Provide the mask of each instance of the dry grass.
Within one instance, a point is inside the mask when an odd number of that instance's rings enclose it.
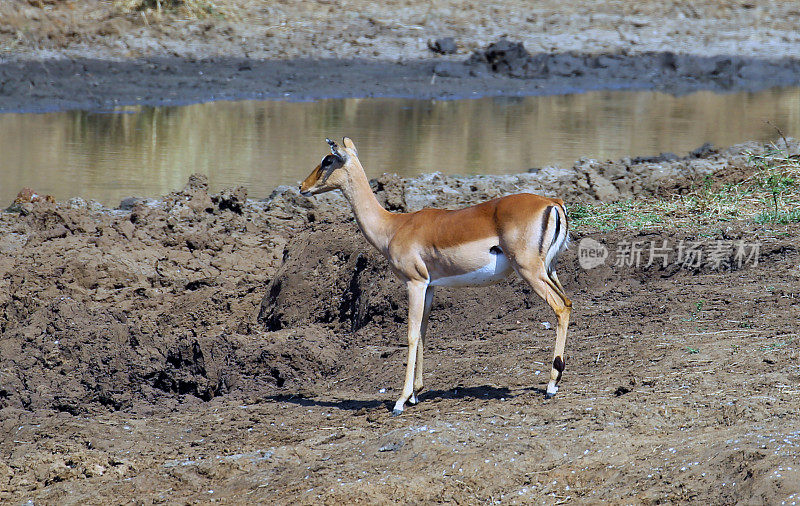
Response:
[[[200,19],[211,16],[220,17],[227,17],[235,11],[235,9],[230,2],[224,0],[220,1],[200,0],[115,0],[114,6],[117,11],[124,14],[139,12],[154,12],[158,14],[165,13],[177,13]]]
[[[738,220],[750,220],[760,223],[775,223],[782,224],[800,221],[800,156],[791,156],[774,145],[764,154],[747,153],[755,173],[740,182],[730,183],[716,189],[712,188],[712,176],[708,177],[688,193],[669,198],[650,196],[607,204],[572,206],[570,214],[575,228],[589,230],[611,230],[619,228],[641,230],[670,228],[718,226],[723,223]]]

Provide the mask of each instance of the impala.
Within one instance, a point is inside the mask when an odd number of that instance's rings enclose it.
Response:
[[[498,282],[514,271],[553,309],[557,317],[556,342],[546,397],[555,396],[565,365],[564,351],[572,303],[565,293],[555,271],[558,256],[566,247],[568,240],[568,224],[563,201],[526,193],[507,196],[458,210],[425,209],[411,213],[391,213],[381,206],[372,191],[352,140],[345,136],[342,148],[327,138],[331,151],[302,183],[300,193],[307,196],[339,189],[350,203],[359,227],[369,243],[386,257],[394,274],[405,283],[408,295],[408,356],[403,390],[393,409],[394,416],[401,414],[407,401],[415,405],[423,385],[423,351],[427,325],[435,288],[439,286],[479,286]]]

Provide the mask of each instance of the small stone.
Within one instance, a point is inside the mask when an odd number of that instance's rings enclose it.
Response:
[[[455,41],[453,37],[446,37],[433,40],[429,40],[427,44],[429,49],[434,52],[438,54],[455,54],[457,51],[457,46]]]
[[[124,199],[119,204],[118,208],[122,210],[132,210],[138,203],[143,202],[142,198],[132,196]]]
[[[404,442],[400,441],[396,441],[394,442],[390,442],[380,447],[378,451],[381,452],[386,452],[395,451],[402,447]]]
[[[80,197],[73,197],[68,200],[68,206],[73,209],[85,209],[87,205],[85,200]]]

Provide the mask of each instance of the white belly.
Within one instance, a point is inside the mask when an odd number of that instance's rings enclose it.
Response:
[[[429,284],[432,286],[481,286],[499,282],[509,274],[511,270],[511,266],[508,260],[504,254],[490,254],[491,261],[482,267],[473,271],[462,274],[432,279]]]

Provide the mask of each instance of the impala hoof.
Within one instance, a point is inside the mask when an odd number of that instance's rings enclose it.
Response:
[[[395,417],[400,415],[404,412],[402,411],[404,410],[395,408],[392,412],[392,416]]]
[[[555,396],[558,391],[558,386],[557,386],[553,384],[549,384],[546,391],[546,399],[549,399]]]

